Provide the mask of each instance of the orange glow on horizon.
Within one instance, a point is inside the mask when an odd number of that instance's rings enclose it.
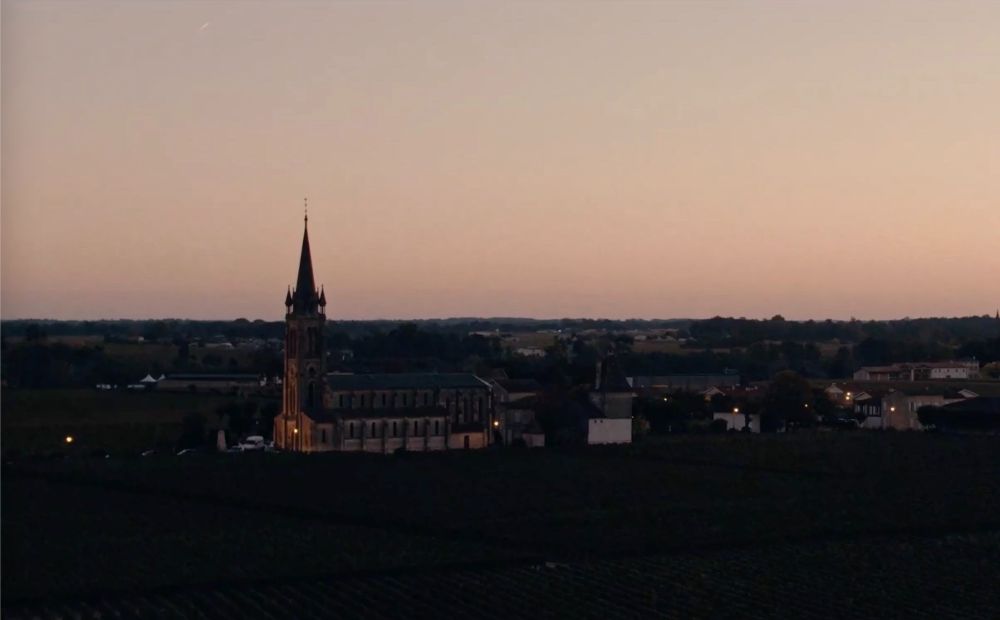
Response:
[[[731,316],[846,319],[992,314],[1000,304],[1000,207],[1000,78],[1000,4],[903,2],[840,4],[731,3],[457,5],[339,3],[67,3],[14,0],[3,5],[2,318],[282,318],[284,291],[294,281],[302,223],[302,195],[309,195],[310,234],[317,284],[325,284],[330,319],[496,316],[646,318]]]

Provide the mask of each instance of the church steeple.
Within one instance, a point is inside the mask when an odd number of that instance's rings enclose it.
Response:
[[[328,442],[324,430],[321,434],[316,427],[317,416],[324,410],[326,363],[324,335],[325,321],[325,294],[318,290],[315,284],[308,233],[308,217],[306,214],[296,286],[286,292],[286,300],[283,396],[282,412],[275,419],[275,442],[281,449],[311,452]]]
[[[308,234],[308,217],[307,212],[304,219],[304,230],[296,285],[292,295],[294,311],[298,313],[316,313],[319,306],[319,295],[315,285]]]

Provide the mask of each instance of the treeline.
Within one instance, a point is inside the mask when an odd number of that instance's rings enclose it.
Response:
[[[232,339],[261,338],[284,338],[284,321],[268,321],[240,318],[228,321],[173,319],[135,320],[60,321],[50,320],[9,320],[1,322],[4,337],[23,338],[82,336],[98,336],[110,340],[132,340],[141,337],[145,340],[195,339],[204,340],[220,337]],[[563,319],[548,320],[509,318],[451,318],[447,319],[350,321],[330,319],[327,324],[327,333],[345,333],[352,338],[378,332],[388,332],[403,325],[416,325],[421,331],[460,334],[479,331],[505,333],[519,331],[573,331],[596,330],[614,331],[666,329],[686,329],[692,321],[684,319],[657,320]]]
[[[462,318],[414,320],[328,321],[328,332],[343,332],[354,338],[376,332],[388,332],[404,324],[415,325],[422,331],[461,334],[477,331],[482,332],[549,331],[578,332],[589,330],[620,332],[640,330],[677,330],[679,337],[696,339],[698,346],[746,347],[761,341],[819,342],[836,340],[846,343],[860,343],[868,338],[949,345],[959,345],[967,341],[1000,336],[1000,318],[988,315],[954,318],[924,318],[881,321],[787,320],[778,315],[766,320],[724,317],[696,320],[685,319],[647,320],[574,319]],[[181,319],[147,320],[56,321],[46,320],[10,320],[1,322],[4,337],[25,338],[41,334],[49,336],[100,336],[112,339],[207,339],[221,336],[229,338],[283,338],[284,322],[240,319],[229,321],[201,321]]]
[[[881,321],[862,321],[858,320],[842,321],[788,321],[778,314],[768,320],[715,317],[707,320],[693,321],[690,326],[690,335],[704,346],[747,346],[762,341],[783,341],[816,342],[837,340],[846,343],[859,343],[867,339],[888,340],[927,344],[958,345],[967,341],[1000,336],[1000,317],[986,315],[956,318],[924,318]]]
[[[747,380],[764,380],[785,369],[810,377],[848,378],[859,366],[975,357],[984,365],[1000,361],[1000,322],[994,317],[906,320],[878,322],[786,321],[780,317],[762,320],[715,318],[678,326],[677,321],[599,321],[568,319],[553,321],[466,319],[404,322],[388,321],[329,321],[326,336],[331,369],[355,372],[454,371],[487,372],[501,367],[512,377],[539,377],[580,384],[591,380],[595,361],[610,349],[616,352],[629,375],[716,373],[733,369]],[[7,321],[3,323],[3,377],[9,386],[42,387],[90,386],[99,383],[131,383],[148,373],[193,372],[250,372],[271,375],[281,374],[284,322],[238,321]],[[531,328],[564,330],[543,358],[519,358],[510,354],[496,335],[515,328],[526,331]],[[678,330],[677,337],[688,338],[680,352],[635,353],[628,327],[640,324]],[[154,360],[109,353],[112,343],[137,339],[164,344],[170,354]],[[194,342],[220,338],[273,341],[241,355],[222,349],[194,355]],[[98,336],[97,342],[67,343],[66,336]],[[604,336],[585,333],[589,329],[608,331]]]

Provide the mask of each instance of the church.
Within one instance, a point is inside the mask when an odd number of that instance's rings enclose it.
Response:
[[[323,288],[317,289],[313,272],[306,217],[296,284],[286,294],[283,400],[281,412],[274,420],[274,441],[279,449],[300,452],[346,451],[392,453],[400,449],[411,451],[484,448],[491,443],[493,427],[501,424],[495,418],[491,384],[470,373],[355,374],[327,373],[324,331],[327,301]]]

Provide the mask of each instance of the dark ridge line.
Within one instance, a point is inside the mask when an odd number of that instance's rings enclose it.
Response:
[[[445,529],[437,526],[402,520],[392,520],[369,516],[363,517],[351,514],[271,503],[264,501],[241,498],[221,497],[207,493],[149,487],[133,482],[117,480],[101,480],[75,474],[21,470],[4,467],[4,475],[45,481],[50,483],[94,488],[136,495],[178,500],[201,505],[216,506],[265,514],[324,522],[335,525],[343,525],[412,535],[448,543],[462,542],[509,551],[518,543],[503,539],[489,538],[474,530]]]
[[[666,559],[673,556],[703,553],[718,553],[826,543],[895,542],[942,539],[953,536],[967,536],[986,533],[1000,533],[1000,521],[963,528],[930,527],[884,528],[862,532],[837,532],[763,540],[675,545],[672,549],[638,553],[613,553],[600,556],[560,561],[539,556],[533,557],[403,566],[388,568],[307,573],[270,577],[218,580],[199,583],[179,583],[143,588],[100,588],[51,596],[4,597],[0,608],[9,613],[16,607],[26,608],[34,606],[69,604],[96,604],[116,599],[171,596],[189,593],[211,593],[273,586],[282,587],[321,582],[340,582],[426,575],[443,575],[458,572],[485,572],[515,568],[556,569],[568,566],[585,566],[590,564],[649,559]]]
[[[486,547],[514,551],[525,549],[521,557],[465,562],[450,562],[383,569],[360,569],[314,573],[273,578],[258,578],[212,581],[201,584],[178,584],[141,589],[99,589],[48,597],[15,597],[13,604],[43,603],[51,600],[90,601],[96,598],[156,595],[160,591],[186,591],[191,588],[212,589],[270,584],[291,584],[314,580],[340,580],[398,576],[421,572],[446,572],[458,570],[483,570],[536,565],[549,561],[580,564],[707,552],[721,552],[771,548],[784,545],[819,544],[825,543],[943,538],[950,536],[1000,532],[1000,520],[982,522],[966,526],[943,525],[888,527],[852,530],[830,530],[823,532],[711,542],[649,544],[640,552],[633,551],[589,553],[572,550],[573,544],[528,542],[488,537],[477,531],[433,529],[421,524],[370,519],[245,500],[219,498],[210,495],[144,487],[128,482],[99,480],[62,473],[15,470],[5,467],[5,473],[31,479],[39,479],[59,484],[93,487],[139,495],[176,499],[207,505],[215,505],[264,513],[409,534],[448,543],[469,542]],[[0,608],[8,606],[9,600],[0,602]]]
[[[611,460],[621,460],[625,459],[681,465],[744,471],[749,472],[798,476],[806,478],[827,479],[831,478],[848,479],[859,479],[864,477],[864,473],[852,472],[839,472],[823,470],[812,470],[790,469],[777,467],[714,461],[692,457],[677,457],[635,454],[628,455],[616,454],[599,455],[599,457]]]

